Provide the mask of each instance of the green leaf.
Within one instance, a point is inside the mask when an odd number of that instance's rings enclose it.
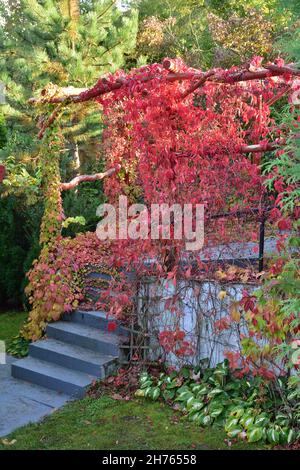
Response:
[[[247,429],[248,429],[252,426],[254,422],[254,417],[252,416],[247,417],[244,421],[243,419],[243,426]]]
[[[189,420],[194,422],[198,422],[198,424],[200,420],[201,412],[200,414],[197,410],[197,412],[191,412],[194,410],[191,410],[190,414],[189,412]]]
[[[288,424],[289,420],[288,416],[286,414],[280,413],[276,415],[275,420],[276,424],[280,425],[281,426],[286,426]]]
[[[261,427],[256,427],[249,429],[247,433],[247,438],[250,443],[257,442],[261,440],[263,436],[263,428]]]
[[[168,400],[173,400],[175,396],[175,390],[164,390],[162,396],[163,394],[163,398],[167,401]]]
[[[153,400],[157,400],[159,398],[160,394],[160,390],[157,386],[156,388],[152,389],[152,391],[151,395],[150,395]]]
[[[185,379],[189,379],[190,377],[190,369],[186,367],[182,368],[180,371],[180,375],[182,375]]]
[[[176,402],[177,401],[187,402],[189,398],[194,398],[194,396],[190,391],[186,391],[182,393],[176,398]]]
[[[206,415],[203,413],[204,412],[200,413],[199,412],[195,415],[198,416],[194,419],[192,420],[201,426],[203,426],[203,421]]]
[[[178,396],[179,395],[184,392],[188,392],[186,391],[190,392],[190,390],[188,386],[186,385],[182,385],[184,386],[179,387],[177,391]]]
[[[217,407],[213,409],[210,413],[211,417],[214,418],[215,418],[222,414],[222,413],[224,409],[224,407],[222,406],[218,407],[217,409]]]
[[[178,388],[178,386],[177,379],[174,379],[168,383],[167,386],[168,389],[173,389]]]
[[[238,406],[234,408],[233,408],[230,413],[230,415],[231,415],[239,419],[244,413],[244,411],[245,411],[243,407],[239,406]]]
[[[206,415],[205,417],[204,415],[202,422],[204,426],[208,426],[211,422],[211,417],[210,415]]]
[[[229,432],[236,427],[237,427],[238,421],[238,419],[236,418],[231,418],[227,420],[225,424],[225,431],[228,432]]]
[[[148,380],[142,383],[141,382],[141,387],[142,389],[146,388],[144,389],[151,387],[153,384],[152,380]]]
[[[195,384],[191,386],[191,388],[193,392],[193,393],[197,393],[202,389],[203,385],[199,384]]]
[[[269,420],[268,416],[264,413],[258,415],[255,420],[255,426],[260,426],[258,427],[266,426],[264,425],[268,424]]]
[[[229,431],[227,433],[229,437],[234,438],[236,437],[243,431],[241,427],[237,426],[238,427],[235,427]]]
[[[196,401],[193,395],[189,398],[188,399],[186,403],[186,407],[188,410],[192,408],[193,407],[193,403]]]
[[[200,410],[206,405],[203,402],[196,400],[195,401],[192,406],[192,410]]]
[[[200,396],[207,395],[207,394],[209,391],[210,390],[208,386],[204,385],[200,386],[200,388],[197,393],[197,396]]]
[[[223,393],[223,390],[219,388],[216,388],[212,390],[208,393],[207,397],[208,396],[210,398],[222,393]]]
[[[295,350],[292,355],[291,358],[292,363],[294,364],[298,364],[300,360],[300,348],[296,350]]]
[[[151,391],[152,391],[152,387],[147,387],[145,390],[145,397],[150,397]]]
[[[287,443],[289,444],[293,443],[296,439],[296,434],[294,430],[295,429],[290,429],[288,433],[287,439]]]
[[[270,428],[267,432],[267,437],[269,442],[274,444],[278,444],[280,441],[280,436],[279,431],[278,431],[274,428]]]

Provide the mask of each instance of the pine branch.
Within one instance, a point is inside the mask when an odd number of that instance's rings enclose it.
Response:
[[[109,10],[116,2],[116,0],[112,0],[112,2],[108,5],[106,9],[105,9],[97,16],[97,20],[98,20],[108,12],[106,11],[110,11]]]

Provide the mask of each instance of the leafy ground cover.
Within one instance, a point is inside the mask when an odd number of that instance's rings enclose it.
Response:
[[[266,447],[248,444],[241,442],[233,442],[229,448],[224,431],[218,427],[203,430],[193,423],[191,423],[179,413],[175,412],[163,403],[140,400],[115,400],[106,395],[98,399],[88,397],[82,400],[69,403],[39,423],[29,425],[19,429],[0,441],[0,450],[31,449],[53,450],[58,449],[135,450],[139,449],[148,450],[158,450],[163,449],[180,450],[239,449],[268,449]]]
[[[267,442],[271,445],[289,445],[299,442],[300,435],[299,430],[299,392],[298,379],[295,375],[287,381],[282,378],[267,382],[262,377],[256,376],[241,377],[239,369],[233,372],[228,368],[228,359],[213,368],[207,368],[203,369],[199,366],[193,369],[186,368],[168,373],[161,373],[158,377],[145,372],[141,373],[140,384],[140,389],[136,391],[135,396],[149,398],[155,401],[161,399],[170,405],[184,412],[189,420],[204,428],[209,426],[218,424],[223,426],[229,438],[246,440],[251,443],[258,442]]]

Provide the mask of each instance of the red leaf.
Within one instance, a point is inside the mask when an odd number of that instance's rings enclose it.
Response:
[[[3,179],[4,179],[6,170],[4,165],[0,165],[0,183],[2,183]]]
[[[109,332],[114,332],[116,330],[117,326],[116,322],[112,321],[111,321],[109,322],[108,323],[107,328]]]

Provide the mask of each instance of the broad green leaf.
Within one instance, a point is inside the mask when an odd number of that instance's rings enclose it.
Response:
[[[146,380],[148,381],[145,381],[141,383],[141,387],[142,389],[147,388],[152,386],[153,382],[150,380]]]
[[[287,443],[290,444],[294,442],[296,438],[296,434],[294,430],[292,429],[290,429],[288,433],[287,439]]]
[[[198,393],[203,387],[203,385],[199,384],[194,384],[196,385],[192,385],[191,388],[193,392],[194,393]]]
[[[271,443],[278,444],[280,441],[280,436],[279,431],[275,430],[274,428],[270,428],[267,432],[267,437],[269,442]]]
[[[151,395],[150,395],[153,400],[157,400],[159,398],[160,394],[160,389],[157,387],[153,389]]]
[[[256,427],[249,429],[247,433],[247,438],[250,443],[256,442],[261,440],[263,436],[263,429],[260,427]]]
[[[192,410],[199,410],[203,408],[204,407],[204,403],[196,399],[195,399],[192,405]]]
[[[235,428],[236,426],[237,428],[238,420],[237,418],[231,418],[227,420],[225,424],[225,431],[228,432]]]
[[[201,385],[201,386],[197,393],[198,396],[206,395],[209,391],[210,390],[208,386],[206,385]]]
[[[149,375],[147,374],[145,375],[141,375],[140,379],[140,383],[144,383],[148,381],[148,380],[152,381]]]
[[[199,422],[200,415],[201,415],[198,411],[196,412],[192,412],[193,410],[189,413],[189,420],[195,422]]]
[[[186,403],[186,407],[188,410],[192,408],[193,407],[193,403],[196,401],[193,395],[189,398],[188,399]]]
[[[233,408],[230,413],[230,415],[235,416],[233,417],[239,418],[243,415],[245,410],[244,409],[244,408],[240,406],[236,406],[238,407]]]
[[[210,398],[222,393],[223,393],[223,390],[219,388],[215,388],[209,392],[207,396]]]
[[[175,396],[175,390],[164,390],[162,395],[165,400],[173,400]]]
[[[184,392],[188,392],[186,391],[190,392],[190,390],[188,386],[186,385],[182,385],[184,386],[179,387],[177,391],[178,396],[179,395]]]
[[[184,391],[186,392],[182,392],[176,399],[176,401],[178,401],[187,402],[189,398],[194,398],[194,395],[189,391]]]
[[[145,397],[149,397],[151,393],[152,389],[152,387],[147,387],[145,390]]]
[[[253,424],[254,422],[254,418],[253,416],[249,416],[248,418],[244,420],[243,424],[246,429],[250,428]]]
[[[255,426],[260,426],[258,427],[266,426],[264,425],[268,424],[269,420],[268,416],[264,413],[258,415],[255,420]]]
[[[182,375],[185,379],[189,379],[190,377],[190,369],[185,367],[180,370],[180,375]]]
[[[289,419],[287,415],[282,413],[278,413],[280,414],[277,414],[275,420],[276,424],[283,426],[287,425],[289,421]]]
[[[214,408],[210,413],[211,417],[214,418],[215,418],[222,414],[223,410],[224,410],[223,406],[218,407],[220,408]]]
[[[229,437],[234,438],[236,437],[243,431],[241,427],[237,426],[238,427],[235,427],[229,431],[227,433]]]
[[[211,419],[210,415],[206,415],[206,417],[205,415],[202,421],[204,426],[207,426],[211,423]]]

